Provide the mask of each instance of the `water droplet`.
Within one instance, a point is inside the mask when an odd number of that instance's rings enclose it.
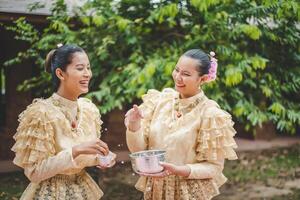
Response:
[[[126,162],[122,161],[121,160],[121,164],[124,164]]]
[[[107,131],[109,129],[105,128],[104,131]]]
[[[123,144],[118,144],[117,147],[119,148],[123,147]]]

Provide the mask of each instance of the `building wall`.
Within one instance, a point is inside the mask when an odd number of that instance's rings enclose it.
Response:
[[[5,93],[4,104],[5,106],[3,111],[5,112],[4,126],[0,127],[1,132],[0,133],[0,160],[8,159],[12,157],[12,153],[10,149],[13,143],[12,135],[14,135],[17,125],[17,119],[20,112],[25,109],[31,100],[31,92],[21,92],[17,91],[17,87],[25,80],[32,76],[32,71],[33,65],[30,61],[20,63],[20,64],[5,67],[3,64],[6,60],[13,58],[20,50],[27,48],[27,45],[19,41],[14,40],[14,36],[12,32],[6,31],[3,27],[0,31],[0,40],[2,48],[1,52],[0,65],[1,68],[4,68],[5,76]]]

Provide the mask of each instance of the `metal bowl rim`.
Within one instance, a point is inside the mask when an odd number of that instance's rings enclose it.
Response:
[[[139,156],[135,154],[141,154],[149,152],[158,152],[160,153],[153,155],[149,155],[145,157],[154,157],[166,154],[166,151],[164,150],[143,150],[145,151],[140,151],[129,154],[130,158],[136,158]]]

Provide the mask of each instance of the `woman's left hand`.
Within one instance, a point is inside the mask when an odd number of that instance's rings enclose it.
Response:
[[[190,173],[191,169],[186,165],[184,165],[180,166],[169,163],[164,162],[160,162],[160,165],[164,167],[164,170],[162,172],[156,173],[139,173],[140,175],[145,176],[157,178],[163,178],[171,175],[175,175],[179,176],[188,177]]]
[[[101,162],[99,165],[95,166],[100,169],[104,169],[113,167],[116,163],[116,154],[111,152],[112,153],[112,157],[110,163],[106,165],[105,164],[101,164]]]

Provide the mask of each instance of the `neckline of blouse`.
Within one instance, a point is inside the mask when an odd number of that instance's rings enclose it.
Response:
[[[61,96],[56,93],[53,93],[52,98],[55,100],[59,101],[59,104],[64,107],[71,109],[71,110],[79,108],[78,107],[78,100],[74,101],[67,99]]]
[[[203,91],[204,90],[200,90],[200,92],[193,96],[186,98],[179,98],[178,100],[181,106],[186,106],[190,104],[195,102],[197,98],[198,99],[203,99],[203,98],[205,95]],[[177,92],[178,97],[179,97],[179,93]]]

